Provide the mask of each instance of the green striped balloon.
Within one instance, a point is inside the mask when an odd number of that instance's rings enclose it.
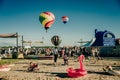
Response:
[[[39,20],[40,22],[46,30],[46,32],[48,28],[49,29],[53,24],[55,20],[55,17],[53,13],[49,12],[44,12],[39,15]]]

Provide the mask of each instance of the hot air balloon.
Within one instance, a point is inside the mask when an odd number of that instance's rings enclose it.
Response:
[[[62,21],[64,24],[68,22],[69,18],[67,16],[63,16],[62,19]]]
[[[55,17],[53,13],[49,12],[44,12],[39,15],[39,20],[41,24],[42,24],[46,31],[47,33],[47,29],[49,29],[51,27],[55,20]]]
[[[52,44],[56,46],[59,46],[62,40],[61,39],[59,36],[56,35],[52,37],[51,40]]]

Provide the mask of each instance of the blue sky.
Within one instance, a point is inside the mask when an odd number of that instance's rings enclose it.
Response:
[[[23,35],[25,41],[26,40],[32,40],[33,42],[35,41],[42,40],[42,37],[44,37],[44,44],[32,44],[35,45],[52,45],[51,41],[51,37],[55,35],[57,35],[61,37],[62,41],[61,46],[67,45],[68,46],[75,45],[79,45],[80,44],[76,42],[82,38],[84,40],[91,40],[94,36],[94,29],[97,29],[101,31],[107,30],[112,32],[115,34],[116,38],[119,38],[120,36],[120,31],[119,33],[120,25],[120,0],[0,0],[0,34],[7,33],[13,33],[18,32],[20,36]],[[47,33],[39,21],[39,14],[47,11],[52,12],[55,16],[55,21],[54,23],[48,31]],[[15,45],[15,39],[6,39],[0,38],[0,45]],[[67,24],[63,24],[61,20],[61,17],[65,15],[69,17],[69,21]],[[19,37],[19,45],[21,45],[21,37]]]

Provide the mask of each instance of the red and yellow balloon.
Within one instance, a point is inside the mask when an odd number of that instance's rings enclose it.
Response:
[[[53,24],[55,20],[55,17],[53,13],[51,12],[42,12],[39,16],[39,20],[41,24],[42,24],[46,31],[47,33],[47,31]]]

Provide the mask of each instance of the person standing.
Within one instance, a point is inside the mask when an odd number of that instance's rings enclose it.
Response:
[[[64,57],[65,51],[63,47],[61,50],[62,59]]]
[[[56,46],[54,50],[53,49],[54,57],[54,66],[58,65],[57,64],[58,52],[58,50]]]
[[[97,47],[96,56],[98,59],[99,60],[103,60],[103,59],[100,54],[100,47]]]
[[[97,48],[93,47],[92,46],[91,51],[93,59],[94,62],[92,63],[96,63],[95,55],[96,51],[96,49]]]
[[[67,54],[64,54],[63,58],[64,62],[64,65],[68,65],[69,64],[68,61],[69,58],[68,58]]]

